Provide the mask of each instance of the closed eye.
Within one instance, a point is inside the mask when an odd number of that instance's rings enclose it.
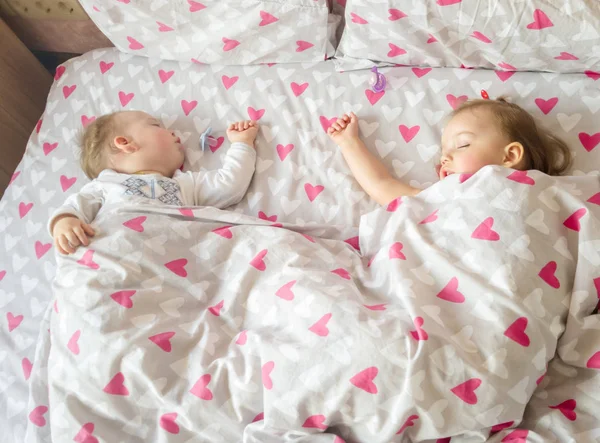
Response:
[[[464,144],[466,145],[459,146],[458,149],[462,149],[470,146],[470,144]]]

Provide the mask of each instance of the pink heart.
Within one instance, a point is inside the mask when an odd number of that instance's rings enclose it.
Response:
[[[30,203],[26,204],[23,202],[22,201],[19,205],[19,214],[21,219],[30,211],[33,206],[33,203]]]
[[[1,272],[0,270],[0,281],[2,281],[6,274],[6,270],[2,270]]]
[[[295,82],[291,82],[291,88],[293,92],[296,97],[300,96],[307,88],[310,84],[306,82],[305,83],[299,84]]]
[[[436,3],[441,6],[448,6],[456,4],[461,2],[463,0],[437,0]]]
[[[23,358],[22,361],[22,368],[25,380],[28,381],[30,377],[31,373],[32,367],[33,366],[31,362],[28,358]]]
[[[514,72],[506,71],[494,71],[498,78],[503,82],[504,82],[509,79],[515,74]]]
[[[65,66],[61,65],[57,67],[55,73],[54,80],[57,81],[61,78],[64,73],[66,69]]]
[[[528,323],[528,319],[525,317],[521,317],[516,320],[508,327],[504,333],[505,336],[514,341],[520,345],[527,348],[530,344],[530,340],[529,336],[525,333]]]
[[[260,412],[262,413],[257,414],[252,421],[252,423],[253,423],[264,420],[264,412]]]
[[[77,177],[75,177],[69,178],[64,175],[61,175],[60,180],[61,187],[63,191],[64,192],[68,190],[77,180]]]
[[[246,344],[247,340],[247,331],[243,331],[239,334],[238,338],[235,343],[241,346]]]
[[[473,173],[463,173],[459,175],[459,183],[463,183],[473,176]]]
[[[24,316],[22,315],[15,316],[10,312],[8,312],[7,315],[8,324],[8,328],[9,332],[11,332],[19,326],[24,318]]]
[[[267,255],[268,251],[269,250],[265,249],[261,251],[250,261],[250,265],[261,272],[266,270],[266,265],[263,259]]]
[[[372,89],[367,89],[366,88],[365,93],[368,99],[371,104],[372,105],[376,104],[384,95],[386,91],[381,91],[376,93],[371,90]]]
[[[600,205],[600,192],[598,192],[587,200],[587,202],[592,203],[598,205]]]
[[[359,243],[360,241],[359,236],[357,236],[345,240],[343,241],[353,247],[354,249],[360,252],[360,247]]]
[[[429,34],[429,37],[427,41],[425,42],[428,44],[430,44],[439,41],[431,34]]]
[[[180,429],[176,421],[178,414],[173,412],[174,413],[169,413],[163,414],[160,418],[159,424],[161,428],[172,434],[179,434]]]
[[[102,74],[106,73],[108,71],[114,66],[114,62],[107,63],[103,61],[100,61],[99,66],[100,66],[100,70]]]
[[[466,403],[472,405],[477,404],[478,399],[474,391],[482,384],[482,380],[478,378],[472,378],[461,384],[460,384],[450,390],[454,393],[454,394]]]
[[[331,318],[333,314],[329,313],[322,317],[314,324],[309,328],[309,330],[319,336],[324,337],[328,336],[330,330],[327,328],[327,324]]]
[[[35,250],[37,259],[39,259],[46,254],[47,251],[52,247],[52,243],[50,243],[44,244],[39,241],[36,241],[35,246]]]
[[[297,280],[294,280],[289,282],[284,285],[279,289],[277,291],[275,295],[279,297],[284,300],[289,301],[293,300],[295,296],[293,292],[292,291],[292,287],[296,284]]]
[[[187,100],[181,100],[181,105],[184,112],[186,116],[188,116],[192,110],[196,107],[198,103],[197,100],[193,100],[188,102]]]
[[[64,86],[62,90],[63,91],[63,95],[65,99],[67,98],[74,92],[77,87],[77,85],[74,85],[70,86]]]
[[[373,366],[366,369],[353,376],[350,380],[352,384],[368,393],[373,394],[378,393],[378,389],[374,382],[374,380],[378,374],[378,368]]]
[[[581,143],[587,152],[591,152],[600,142],[600,132],[591,135],[582,131],[579,135],[579,139]]]
[[[125,106],[133,99],[135,94],[133,92],[128,94],[122,91],[120,91],[118,95],[122,106],[124,107]]]
[[[260,13],[261,19],[261,23],[260,21],[259,26],[265,26],[273,23],[279,20],[278,19],[278,18],[267,12],[261,10]]]
[[[544,28],[551,27],[553,26],[553,24],[545,13],[541,9],[536,9],[533,14],[534,18],[533,22],[527,25],[528,29],[536,30],[540,30]]]
[[[478,31],[476,31],[472,33],[471,36],[485,43],[489,43],[488,44],[492,42],[489,38],[480,32]]]
[[[514,421],[509,421],[509,422],[498,424],[493,426],[490,431],[490,436],[503,430],[511,427],[514,423]]]
[[[184,258],[180,258],[182,259],[177,259],[167,263],[165,265],[170,271],[177,275],[181,277],[187,277],[187,272],[185,268],[188,262],[188,260]]]
[[[54,150],[58,145],[58,143],[56,142],[51,144],[46,142],[46,143],[43,144],[43,151],[46,156]]]
[[[224,226],[210,231],[222,237],[228,239],[232,239],[233,235],[230,229],[233,226]]]
[[[449,282],[437,295],[438,298],[451,302],[456,303],[464,303],[465,299],[464,295],[460,292],[458,290],[459,283],[457,277],[453,277]]]
[[[96,117],[95,116],[89,117],[85,116],[87,115],[82,115],[81,118],[82,125],[84,128],[88,125],[94,121],[95,121]]]
[[[415,340],[419,341],[424,340],[422,341],[428,340],[428,335],[424,329],[422,329],[422,327],[424,323],[424,319],[421,317],[417,317],[414,319],[414,323],[416,330],[417,331],[410,331],[410,332],[412,336]]]
[[[388,43],[388,45],[390,49],[388,53],[387,54],[388,57],[395,57],[401,55],[403,55],[407,53],[407,51],[403,49],[392,43]]]
[[[173,31],[173,28],[161,22],[157,22],[159,21],[155,22],[159,25],[158,30],[160,32],[168,32]]]
[[[424,76],[429,73],[432,69],[433,68],[412,68],[412,72],[419,78],[420,78]]]
[[[80,351],[80,349],[78,343],[79,337],[80,339],[81,331],[77,330],[71,337],[68,342],[67,347],[73,354],[78,355],[79,355]]]
[[[581,228],[580,221],[583,216],[587,213],[587,208],[582,208],[577,210],[566,219],[563,223],[564,226],[574,231],[579,232]]]
[[[409,128],[407,126],[403,125],[399,125],[399,130],[403,138],[407,143],[411,141],[418,133],[420,129],[420,128],[419,124]]]
[[[546,373],[542,374],[536,381],[536,385],[539,385],[542,381],[544,378],[546,374]]]
[[[507,179],[520,183],[530,185],[535,185],[535,180],[527,175],[527,171],[514,171],[509,176],[508,174]]]
[[[189,10],[189,12],[196,12],[206,8],[206,6],[201,3],[197,2],[193,0],[188,0],[188,3],[190,7]]]
[[[219,137],[213,142],[209,136],[209,148],[213,153],[217,151],[222,145],[224,141],[224,137],[220,136],[222,137]]]
[[[579,60],[579,58],[572,54],[567,52],[561,52],[559,56],[553,57],[557,60]]]
[[[468,96],[464,95],[457,97],[451,94],[447,94],[446,98],[448,102],[453,109],[456,109],[461,106],[464,102],[468,100]]]
[[[270,375],[273,370],[275,365],[273,361],[272,361],[265,363],[262,367],[262,382],[265,388],[265,389],[270,390],[273,388],[273,384]]]
[[[296,41],[296,43],[297,47],[296,52],[302,52],[314,46],[312,43],[306,41],[298,40],[300,41]]]
[[[352,18],[351,22],[358,24],[368,24],[368,21],[366,20],[354,13],[350,13],[350,15]]]
[[[79,443],[98,443],[98,439],[92,435],[94,431],[94,423],[85,423],[81,428],[73,440]]]
[[[17,172],[13,173],[9,182],[9,185],[13,183],[20,174],[20,171],[15,171]]]
[[[405,17],[407,17],[407,15],[401,11],[397,9],[389,9],[388,11],[390,15],[389,15],[388,19],[391,21],[395,21]]]
[[[142,44],[134,38],[130,36],[127,36],[127,39],[129,43],[129,49],[134,50],[139,50],[144,48],[144,45]]]
[[[376,305],[362,305],[366,308],[373,311],[385,311],[386,309],[386,304],[378,304]]]
[[[389,212],[395,212],[402,203],[402,199],[403,198],[399,197],[390,202],[387,206],[386,211]]]
[[[111,298],[116,302],[124,307],[128,309],[134,306],[131,298],[136,292],[136,290],[122,290],[111,294]]]
[[[137,232],[144,232],[144,229],[143,224],[147,218],[146,216],[141,216],[129,220],[123,223],[124,226]]]
[[[570,421],[575,421],[577,417],[575,410],[576,406],[576,400],[572,399],[569,399],[557,405],[548,407],[552,409],[557,409]]]
[[[224,42],[223,51],[229,51],[233,49],[239,45],[240,43],[239,41],[230,39],[223,37],[222,40],[223,44]]]
[[[77,261],[77,263],[95,270],[99,269],[99,265],[97,263],[93,261],[94,250],[88,249],[84,254],[81,259]]]
[[[306,193],[310,201],[313,202],[322,191],[324,190],[324,186],[320,185],[314,186],[310,183],[306,183],[304,187]]]
[[[596,369],[600,369],[600,351],[598,351],[588,359],[586,366],[587,368]]]
[[[288,155],[294,148],[294,144],[288,144],[286,145],[278,144],[276,148],[279,157],[281,161],[284,161],[285,159]]]
[[[268,221],[272,222],[276,222],[278,217],[276,216],[278,215],[268,216],[262,211],[259,211],[259,215],[258,213],[259,219]]]
[[[599,79],[600,79],[600,72],[591,71],[587,70],[588,71],[584,71],[585,75],[595,81]]]
[[[306,234],[300,234],[305,238],[310,242],[313,243],[315,243],[315,240],[310,236]]]
[[[555,106],[558,102],[558,99],[559,98],[556,97],[546,100],[539,98],[535,99],[536,104],[543,113],[547,115]]]
[[[557,263],[554,261],[550,261],[541,270],[538,275],[550,286],[556,289],[560,288],[560,282],[555,275],[557,268]]]
[[[35,425],[39,427],[42,427],[46,425],[46,419],[44,418],[44,414],[48,411],[48,407],[46,406],[38,406],[32,410],[29,415],[29,420]]]
[[[147,338],[154,343],[164,351],[170,353],[172,349],[172,345],[170,340],[175,334],[175,332],[170,331],[168,332],[161,333],[151,336]]]
[[[482,240],[493,241],[497,241],[501,238],[498,233],[492,229],[495,220],[491,217],[487,217],[473,232],[471,238]]]
[[[223,75],[221,79],[223,84],[226,89],[227,90],[231,88],[238,80],[239,78],[238,76],[230,77]]]
[[[346,270],[342,268],[339,268],[332,271],[331,272],[339,276],[344,279],[349,280],[351,279],[351,277],[350,273]]]
[[[437,212],[440,210],[435,210],[434,212],[429,215],[418,224],[425,224],[433,222],[437,220],[438,219],[437,214]]]
[[[414,426],[414,421],[419,419],[419,416],[417,415],[410,415],[406,420],[400,429],[396,434],[397,435],[401,434],[406,428]]]
[[[213,394],[208,386],[211,380],[211,374],[206,374],[201,376],[189,392],[194,395],[204,400],[213,400]]]
[[[324,424],[326,417],[323,415],[312,415],[306,419],[302,427],[307,428],[314,428],[318,429],[325,430],[329,427],[328,426]]]
[[[332,117],[334,118],[329,119],[323,116],[321,116],[319,117],[321,125],[325,132],[327,132],[327,131],[332,124],[337,120],[337,117]]]
[[[113,395],[128,396],[130,391],[126,388],[124,384],[125,378],[122,372],[118,372],[104,388],[103,391],[109,394]]]
[[[501,442],[512,443],[527,443],[528,430],[520,429],[518,429],[513,431],[505,437],[503,438]]]
[[[247,111],[250,118],[252,120],[258,121],[264,115],[265,111],[264,109],[255,110],[254,108],[250,107],[249,106]]]
[[[403,244],[399,242],[394,242],[389,249],[389,260],[396,259],[406,260],[406,256],[400,251],[403,249]]]
[[[162,69],[158,71],[158,74],[162,84],[166,83],[174,74],[176,72],[172,70],[170,71],[166,71]]]
[[[208,308],[209,312],[217,317],[220,316],[220,313],[224,306],[224,300],[221,301],[215,305]]]

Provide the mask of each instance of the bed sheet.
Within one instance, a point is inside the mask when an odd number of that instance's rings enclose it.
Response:
[[[334,116],[351,109],[359,115],[361,134],[367,145],[382,158],[395,175],[421,188],[430,185],[436,178],[433,166],[439,156],[439,137],[444,115],[460,102],[486,89],[491,97],[508,94],[569,142],[575,154],[573,174],[600,174],[600,139],[598,78],[590,74],[519,73],[464,69],[437,69],[398,67],[381,69],[388,76],[388,87],[384,93],[374,93],[368,89],[369,72],[336,73],[332,62],[291,65],[269,65],[238,67],[204,66],[142,58],[106,49],[91,52],[59,66],[45,111],[31,137],[24,157],[0,205],[0,319],[0,426],[9,441],[22,441],[28,421],[44,418],[41,410],[32,410],[28,402],[28,382],[32,372],[45,370],[35,359],[38,336],[49,324],[43,320],[51,299],[50,284],[57,266],[51,241],[44,228],[49,214],[87,180],[77,166],[77,138],[86,123],[104,113],[122,109],[142,109],[158,116],[183,139],[187,154],[186,168],[216,167],[228,143],[223,139],[226,123],[239,119],[254,118],[262,125],[257,144],[258,154],[256,175],[245,199],[231,210],[279,222],[289,222],[297,225],[322,224],[358,227],[359,216],[376,208],[351,177],[340,153],[324,133]],[[528,425],[550,429],[561,417],[545,403],[553,389],[571,390],[579,395],[598,396],[598,374],[585,368],[562,370],[560,361],[549,366],[557,375],[549,378],[549,390],[539,392],[533,404],[540,403]],[[569,435],[588,432],[590,442],[598,437],[600,423],[591,420],[567,422]],[[211,125],[219,143],[209,152],[198,150],[198,135]]]

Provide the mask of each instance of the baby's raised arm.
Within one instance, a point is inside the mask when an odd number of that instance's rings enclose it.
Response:
[[[327,132],[331,139],[342,149],[342,153],[352,173],[364,191],[381,205],[385,205],[399,197],[417,195],[421,189],[414,188],[398,180],[391,175],[383,163],[370,152],[358,136],[358,117],[353,113],[345,114],[329,127]]]

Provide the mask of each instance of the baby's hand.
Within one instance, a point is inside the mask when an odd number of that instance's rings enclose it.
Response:
[[[75,216],[65,215],[57,220],[54,224],[52,230],[55,246],[60,253],[68,255],[74,253],[78,246],[81,245],[88,246],[89,244],[88,236],[94,236],[95,232],[91,226],[83,222]]]
[[[230,124],[227,130],[227,135],[230,142],[233,143],[238,142],[245,143],[250,146],[254,147],[254,142],[256,138],[259,127],[256,121],[247,120]]]
[[[349,115],[345,114],[328,128],[327,132],[330,137],[336,144],[340,146],[346,142],[350,141],[353,139],[358,138],[358,118],[352,111]]]

